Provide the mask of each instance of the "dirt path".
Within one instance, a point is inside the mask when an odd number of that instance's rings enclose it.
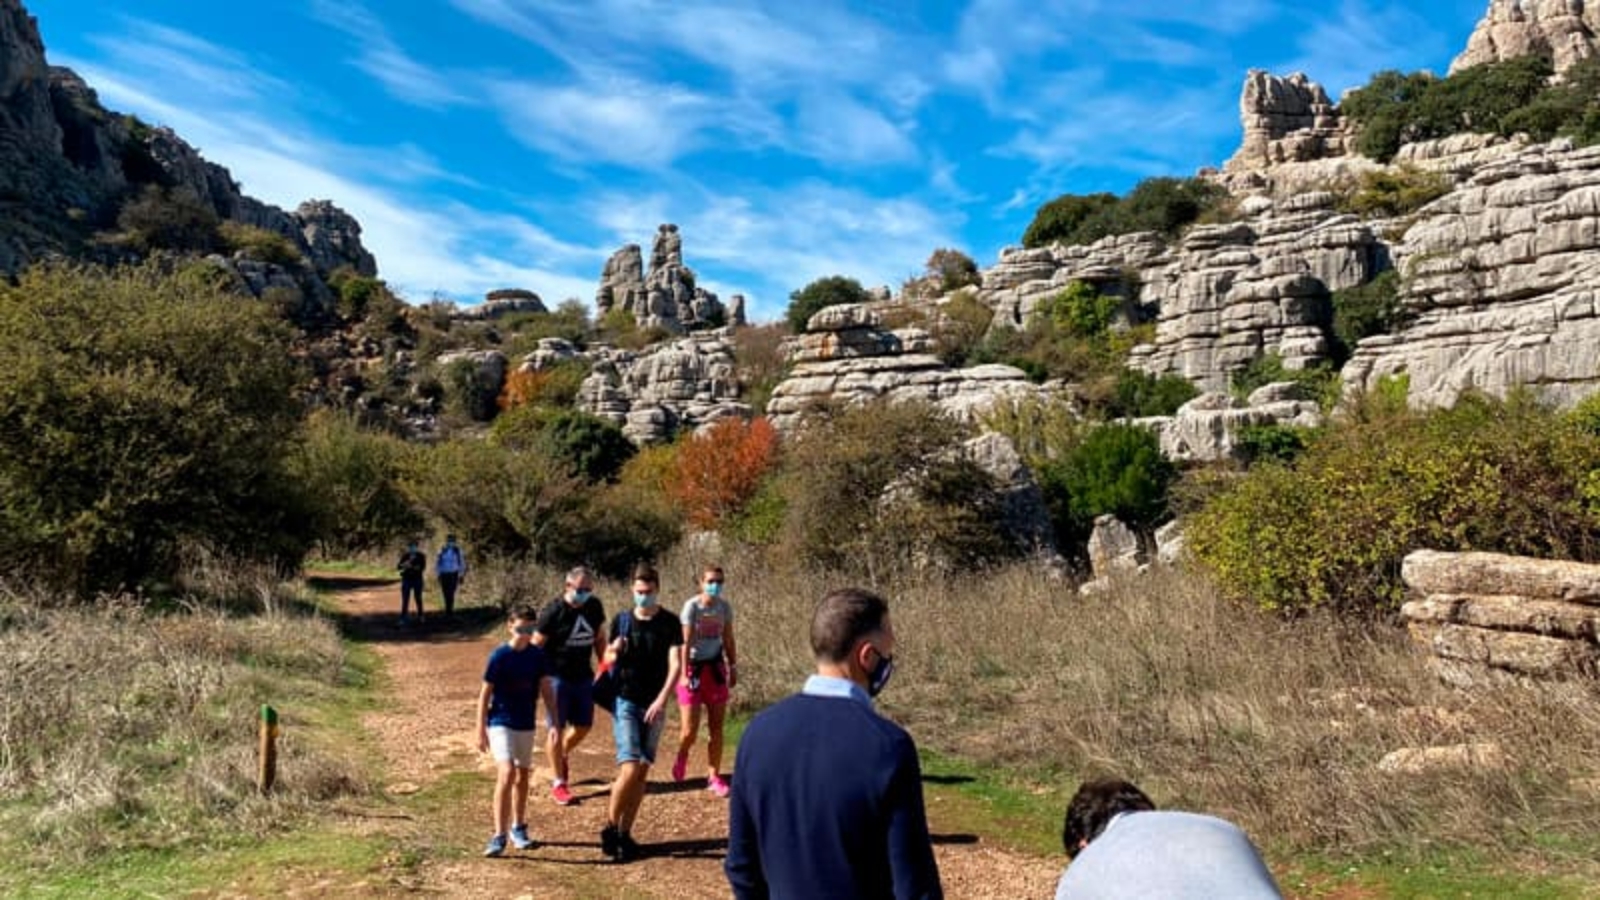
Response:
[[[383,789],[398,796],[425,790],[456,773],[480,771],[482,788],[424,822],[417,819],[368,826],[414,847],[435,848],[406,861],[407,874],[394,882],[394,889],[451,897],[568,898],[631,897],[709,898],[730,896],[721,868],[726,846],[727,804],[706,790],[703,773],[680,784],[671,783],[666,764],[656,766],[634,835],[647,849],[644,860],[615,866],[601,857],[598,840],[615,765],[608,716],[597,712],[596,728],[576,753],[572,773],[579,804],[562,809],[549,801],[549,769],[541,764],[535,771],[529,811],[530,829],[538,847],[489,860],[478,856],[490,830],[487,817],[494,765],[476,751],[474,707],[486,655],[501,638],[484,610],[459,611],[455,627],[434,619],[420,628],[401,629],[396,622],[397,585],[346,582],[336,596],[337,610],[355,639],[370,644],[383,659],[388,688],[384,712],[364,721],[384,753]],[[929,796],[938,859],[947,895],[953,898],[1050,897],[1060,863],[1007,852],[976,836],[941,833],[937,796]],[[678,725],[674,709],[663,742],[662,756],[669,758]],[[703,760],[703,733],[697,748]]]

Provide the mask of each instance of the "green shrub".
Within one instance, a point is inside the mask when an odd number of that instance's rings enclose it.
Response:
[[[1175,467],[1161,454],[1158,437],[1148,428],[1115,422],[1090,429],[1076,446],[1060,458],[1043,463],[1036,472],[1059,539],[1080,540],[1088,538],[1095,518],[1109,513],[1136,529],[1149,529],[1169,515],[1168,491],[1177,474]]]
[[[966,363],[982,340],[993,318],[994,311],[977,300],[971,292],[963,290],[954,295],[937,310],[932,330],[940,359],[952,367],[960,367]]]
[[[1125,369],[1118,373],[1112,398],[1104,413],[1108,418],[1132,418],[1174,415],[1183,404],[1199,395],[1199,389],[1187,379],[1179,375],[1169,373],[1158,377],[1141,371]]]
[[[1313,439],[1315,431],[1309,428],[1274,423],[1262,425],[1246,425],[1239,430],[1235,443],[1247,464],[1263,462],[1289,463],[1301,454]]]
[[[1600,521],[1581,495],[1580,484],[1600,466],[1600,440],[1522,395],[1503,402],[1469,394],[1452,409],[1415,412],[1394,410],[1341,422],[1306,449],[1293,466],[1260,465],[1188,521],[1189,547],[1230,593],[1274,610],[1299,610],[1321,606],[1350,611],[1391,610],[1403,597],[1399,563],[1412,549],[1479,550],[1592,561],[1600,549]]]
[[[1358,151],[1382,163],[1392,159],[1402,144],[1468,132],[1509,135],[1519,131],[1531,131],[1535,139],[1544,140],[1580,124],[1585,114],[1597,106],[1596,96],[1549,85],[1551,62],[1538,54],[1474,66],[1439,79],[1424,71],[1407,75],[1391,70],[1380,72],[1365,86],[1351,91],[1341,100],[1340,110],[1359,126]]]
[[[1081,338],[1096,338],[1105,334],[1120,306],[1119,298],[1102,294],[1095,286],[1087,282],[1076,280],[1071,282],[1054,297],[1039,306],[1036,315],[1048,317],[1059,330],[1069,336]]]
[[[516,407],[497,419],[491,429],[491,439],[498,444],[518,450],[536,450],[566,464],[575,475],[590,483],[614,481],[624,465],[637,451],[633,444],[624,436],[620,427],[608,421],[578,410],[533,406]]]
[[[1022,240],[1024,246],[1030,248],[1047,246],[1053,243],[1073,244],[1084,243],[1083,237],[1091,232],[1086,226],[1117,205],[1120,200],[1114,195],[1107,192],[1087,195],[1062,195],[1042,205],[1024,233]]]
[[[537,447],[518,449],[494,442],[459,438],[424,447],[406,458],[400,484],[408,499],[432,520],[443,524],[485,555],[499,554],[545,560],[571,541],[567,535],[592,497],[583,479],[572,472],[568,461],[557,458]]]
[[[228,252],[241,255],[245,258],[289,268],[301,265],[305,261],[299,249],[288,237],[273,231],[229,220],[220,223],[219,232],[221,243]]]
[[[780,475],[787,508],[784,541],[790,556],[807,564],[858,572],[905,564],[913,560],[972,560],[1005,543],[997,533],[1004,523],[992,516],[994,484],[964,462],[953,460],[949,449],[966,435],[966,429],[925,403],[876,403],[814,413],[787,447]]]
[[[938,286],[940,293],[948,293],[979,284],[981,277],[977,263],[968,255],[958,250],[949,248],[940,248],[932,252],[925,265],[925,277]]]
[[[1442,174],[1424,170],[1408,164],[1388,169],[1363,172],[1358,187],[1354,193],[1338,204],[1341,210],[1364,216],[1382,216],[1391,217],[1408,215],[1449,192],[1451,188],[1449,180]]]
[[[823,308],[838,305],[866,303],[871,299],[871,295],[856,279],[838,275],[819,278],[791,293],[785,317],[792,333],[797,334],[804,333],[809,319]]]
[[[1297,384],[1308,399],[1316,400],[1323,409],[1331,409],[1337,402],[1342,392],[1342,383],[1338,370],[1326,365],[1318,365],[1302,369],[1287,369],[1278,353],[1270,352],[1252,359],[1244,368],[1233,373],[1230,379],[1230,391],[1237,400],[1244,402],[1255,390],[1270,384],[1287,382]]]
[[[1349,357],[1360,340],[1377,334],[1393,334],[1404,328],[1413,317],[1403,304],[1399,296],[1400,278],[1397,270],[1388,269],[1364,285],[1334,292],[1332,296],[1334,334],[1338,342],[1336,358],[1341,362]]]
[[[1107,236],[1149,231],[1172,237],[1216,207],[1227,202],[1228,194],[1222,186],[1201,178],[1152,177],[1141,181],[1124,197],[1119,199],[1104,193],[1084,196],[1064,195],[1041,206],[1022,238],[1025,247],[1039,247],[1054,243],[1071,245],[1091,243]]]
[[[142,251],[168,250],[208,254],[220,246],[219,219],[214,209],[186,188],[169,188],[153,184],[147,186],[125,203],[117,217],[118,230],[129,244]]]
[[[325,556],[333,557],[393,546],[405,536],[421,532],[425,524],[400,489],[400,479],[409,449],[401,440],[390,435],[364,430],[350,416],[324,411],[311,417],[290,464],[290,473],[305,487],[313,516],[312,530]]]
[[[211,279],[148,264],[114,270],[69,266],[35,267],[15,285],[0,284],[0,538],[16,570],[28,570],[53,583],[86,590],[132,587],[173,572],[179,544],[187,539],[224,552],[293,565],[306,548],[302,497],[285,470],[301,411],[292,391],[298,382],[285,330],[263,303],[220,290]]]

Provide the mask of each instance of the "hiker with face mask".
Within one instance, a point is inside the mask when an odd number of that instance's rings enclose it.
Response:
[[[407,549],[400,556],[397,566],[401,579],[402,608],[399,624],[403,626],[410,624],[409,609],[413,596],[415,600],[417,622],[421,623],[423,616],[422,599],[427,558],[419,548],[417,540],[408,541]]]
[[[632,609],[622,611],[613,619],[605,660],[618,682],[613,718],[618,774],[612,785],[606,827],[600,832],[602,852],[614,862],[625,863],[641,857],[642,850],[631,834],[665,725],[669,700],[673,695],[681,664],[682,626],[677,614],[659,605],[659,577],[654,568],[643,564],[634,572]]]
[[[865,590],[850,588],[830,592],[816,607],[810,632],[817,669],[800,692],[755,715],[737,750],[729,814],[729,843],[724,869],[736,898],[852,897],[941,898],[943,894],[926,819],[918,755],[910,734],[875,711],[872,698],[886,685],[893,670],[895,636],[884,599]]]

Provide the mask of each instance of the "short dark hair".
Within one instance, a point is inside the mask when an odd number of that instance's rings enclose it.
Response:
[[[640,563],[635,568],[633,572],[632,580],[637,581],[643,581],[649,583],[654,586],[659,587],[659,576],[656,569],[651,565],[647,563]]]
[[[531,622],[536,622],[538,618],[538,611],[533,605],[525,604],[520,604],[511,608],[509,612],[509,618],[513,620],[521,620]]]
[[[882,629],[888,612],[887,602],[878,595],[861,588],[841,588],[828,593],[816,606],[811,627],[811,645],[817,660],[840,664],[847,659],[851,651],[861,639]]]
[[[1138,787],[1122,779],[1103,778],[1084,782],[1070,801],[1065,814],[1062,835],[1063,847],[1069,858],[1077,856],[1081,845],[1091,842],[1100,835],[1115,816],[1125,812],[1150,811],[1155,809],[1153,802]]]

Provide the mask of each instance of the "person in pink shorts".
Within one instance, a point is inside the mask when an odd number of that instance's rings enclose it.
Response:
[[[682,673],[677,688],[681,727],[678,751],[671,773],[675,782],[685,779],[691,749],[696,739],[703,707],[706,716],[708,735],[708,788],[719,797],[727,797],[731,788],[720,772],[725,714],[731,688],[736,684],[736,648],[732,607],[723,595],[724,573],[719,566],[707,566],[703,572],[700,592],[685,603],[681,617],[684,637]]]

